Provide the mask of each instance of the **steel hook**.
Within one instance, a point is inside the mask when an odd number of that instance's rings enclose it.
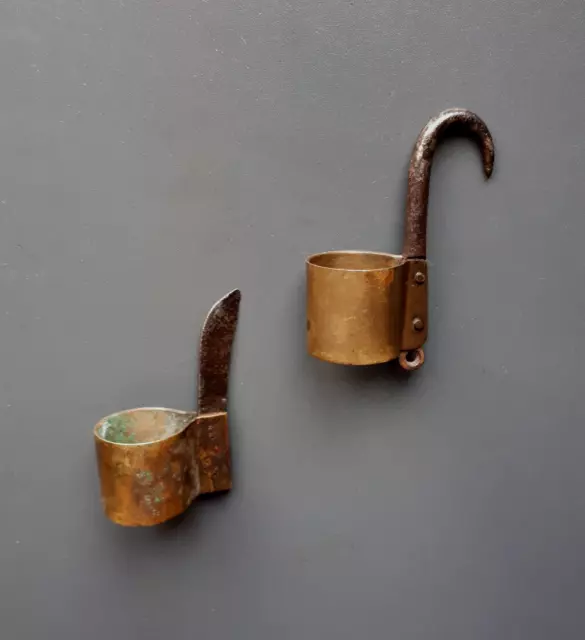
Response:
[[[492,174],[494,162],[494,144],[492,136],[485,122],[478,116],[469,110],[456,108],[446,110],[430,120],[420,133],[414,147],[409,166],[403,256],[409,259],[426,259],[426,238],[430,176],[434,153],[438,144],[445,136],[447,132],[456,129],[475,138],[481,150],[485,175],[488,179]]]

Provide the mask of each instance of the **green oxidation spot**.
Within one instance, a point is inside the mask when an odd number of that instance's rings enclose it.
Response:
[[[152,472],[151,472],[147,470],[145,471],[139,471],[136,473],[136,477],[140,484],[147,485],[152,484],[152,483],[154,479]]]
[[[110,442],[119,443],[135,443],[136,439],[135,434],[128,431],[129,425],[129,416],[124,415],[110,417],[105,424],[105,433],[104,438]]]
[[[163,486],[162,483],[151,488],[148,493],[143,496],[143,501],[150,513],[154,515],[160,515],[160,510],[159,512],[158,506],[165,501]]]
[[[158,485],[160,486],[155,487],[152,493],[153,502],[156,504],[163,502],[164,498],[162,494],[163,494],[163,490],[162,486]]]

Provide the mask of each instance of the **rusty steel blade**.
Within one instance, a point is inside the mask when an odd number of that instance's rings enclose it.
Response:
[[[226,411],[230,360],[232,346],[236,330],[241,294],[237,288],[218,301],[211,309],[204,323],[201,333],[198,396],[198,410],[200,414],[205,414]]]

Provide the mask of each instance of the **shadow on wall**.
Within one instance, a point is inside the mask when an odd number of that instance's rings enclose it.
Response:
[[[388,421],[392,421],[393,413],[418,401],[423,369],[409,374],[401,368],[397,360],[382,364],[363,366],[353,366],[339,365],[322,361],[308,354],[306,344],[306,280],[303,273],[299,278],[295,294],[290,300],[291,316],[300,315],[295,325],[296,332],[294,342],[296,346],[294,359],[288,364],[294,369],[297,386],[296,395],[305,408],[309,408],[314,418],[313,424],[326,428],[333,424],[337,430],[340,424],[348,425],[347,414],[365,417],[372,404],[376,403],[388,406]]]

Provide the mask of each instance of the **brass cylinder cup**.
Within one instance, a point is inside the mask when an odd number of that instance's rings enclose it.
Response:
[[[351,251],[331,251],[310,256],[306,261],[307,283],[307,346],[310,354],[328,362],[351,365],[369,365],[390,361],[400,356],[403,319],[403,269],[406,259],[402,256],[383,253]]]

